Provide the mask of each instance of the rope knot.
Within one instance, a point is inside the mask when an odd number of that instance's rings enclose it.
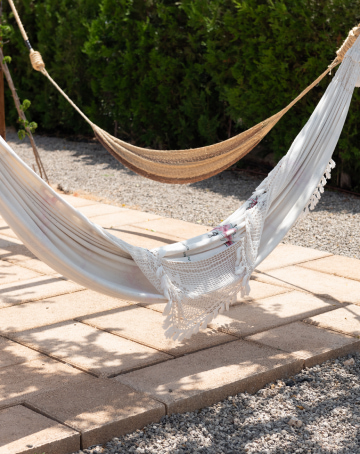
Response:
[[[38,71],[43,71],[41,70],[45,69],[45,64],[40,53],[40,52],[32,50],[31,48],[30,53],[30,57],[31,63],[34,69]]]
[[[360,23],[359,25],[355,27],[349,32],[348,36],[336,53],[337,55],[337,60],[342,61],[346,53],[353,45],[357,39],[360,35]]]

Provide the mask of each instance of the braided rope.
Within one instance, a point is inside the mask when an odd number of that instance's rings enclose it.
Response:
[[[341,46],[336,52],[337,56],[337,60],[342,61],[347,51],[352,47],[356,40],[360,35],[360,23],[359,25],[355,27],[349,32],[348,36]]]

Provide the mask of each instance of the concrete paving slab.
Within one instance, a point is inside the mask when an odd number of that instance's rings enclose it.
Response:
[[[71,205],[76,208],[78,208],[90,205],[94,205],[99,203],[91,199],[87,199],[80,197],[74,197],[76,196],[60,193],[59,195]]]
[[[168,360],[171,356],[148,347],[94,328],[85,324],[73,321],[69,321],[17,333],[11,335],[19,342],[57,359],[61,359],[74,366],[100,377],[108,377]]]
[[[263,282],[311,293],[327,298],[330,297],[339,302],[344,303],[360,303],[360,282],[336,276],[329,275],[318,271],[310,270],[300,266],[292,266],[268,271],[262,273],[254,273],[254,278]]]
[[[14,238],[12,239],[16,239],[18,238],[14,231],[4,222],[6,221],[0,221],[0,224],[2,224],[1,228],[0,226],[0,231],[1,235],[6,236],[4,237],[9,237],[9,239]]]
[[[120,299],[111,297],[89,290],[81,290],[74,293],[51,297],[46,299],[12,306],[0,309],[0,333],[10,333],[27,330],[57,323],[83,316],[120,307],[128,306],[130,304]]]
[[[92,219],[93,222],[105,228],[112,228],[123,225],[128,225],[145,222],[156,219],[165,219],[158,215],[154,215],[150,213],[145,213],[137,210],[123,209],[125,210],[117,213],[108,214],[97,217]]]
[[[0,308],[48,298],[59,295],[78,291],[84,288],[78,284],[77,284],[58,276],[57,274],[52,276],[42,276],[13,283],[0,285]]]
[[[231,307],[229,311],[219,315],[211,322],[209,326],[215,329],[240,337],[286,324],[294,321],[303,319],[311,314],[316,314],[332,310],[340,305],[332,300],[296,291],[283,294]]]
[[[41,274],[32,270],[18,266],[7,261],[0,260],[0,285],[7,284],[23,280],[25,280],[41,276]]]
[[[71,366],[44,356],[40,358],[23,363],[0,368],[0,408],[18,404],[24,402],[24,398],[42,392],[51,391],[61,386],[68,384],[74,384],[79,381],[90,380],[95,380],[95,378]]]
[[[139,223],[135,224],[139,227],[150,230],[160,233],[163,233],[174,236],[180,239],[187,239],[211,231],[213,227],[204,226],[199,224],[195,224],[171,218],[164,218],[156,220],[152,220],[148,222]]]
[[[324,328],[330,329],[336,331],[358,337],[360,336],[360,307],[356,305],[349,305],[347,306],[328,313],[315,316],[309,318],[303,321],[311,324]]]
[[[247,340],[253,341],[294,354],[296,356],[305,360],[305,367],[311,367],[332,358],[359,351],[360,347],[360,341],[348,336],[336,333],[300,322],[296,322],[291,324],[273,329],[250,336]]]
[[[212,404],[232,395],[242,392],[255,392],[267,383],[282,377],[294,375],[301,370],[303,361],[288,353],[284,353],[277,350],[241,340],[233,342],[191,354],[134,372],[118,376],[115,380],[147,393],[156,399],[166,404],[168,414],[180,412],[192,411]]]
[[[105,443],[111,439],[141,428],[152,422],[158,422],[165,414],[165,408],[163,404],[152,399],[148,396],[118,382],[111,380],[96,379],[84,385],[80,383],[60,388],[54,391],[41,394],[28,399],[27,403],[38,410],[75,429],[81,433],[82,447],[86,448],[92,445]]]
[[[325,252],[299,246],[287,244],[281,244],[275,248],[275,249],[257,268],[258,271],[266,271],[274,269],[281,268],[301,263],[315,260],[324,257],[332,256],[332,253]]]
[[[90,205],[84,206],[79,208],[79,210],[82,214],[91,219],[99,216],[112,214],[127,211],[127,209],[120,207],[108,204],[100,203],[95,203],[94,205]],[[96,222],[96,219],[94,219],[93,222]]]
[[[131,244],[139,247],[143,247],[149,249],[160,247],[167,244],[172,244],[178,242],[179,238],[175,237],[162,233],[154,232],[149,229],[144,229],[132,226],[121,226],[111,229],[107,229],[108,232],[117,237]]]
[[[309,262],[303,263],[299,266],[317,271],[346,278],[355,280],[360,281],[360,271],[359,260],[352,258],[341,256],[332,256]]]
[[[56,271],[43,262],[37,259],[33,259],[29,258],[28,260],[20,261],[15,261],[14,263],[20,267],[35,271],[36,272],[40,274],[51,275],[58,274]]]
[[[35,255],[31,252],[16,238],[12,238],[1,235],[0,238],[0,260],[7,260],[13,262],[22,261],[30,259],[36,259]]]
[[[95,327],[167,353],[174,356],[179,356],[235,340],[235,337],[209,329],[207,329],[195,335],[190,339],[180,342],[168,339],[165,337],[162,325],[164,317],[157,312],[133,305],[113,310],[90,316],[80,318],[78,320]]]
[[[0,337],[0,368],[23,363],[34,359],[38,359],[43,356],[38,352],[13,341]]]
[[[38,453],[55,454],[66,454],[80,450],[80,434],[74,430],[50,419],[23,406],[19,405],[5,409],[0,410],[0,454],[34,454]]]

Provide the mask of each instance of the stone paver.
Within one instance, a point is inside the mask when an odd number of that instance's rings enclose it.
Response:
[[[250,295],[237,301],[228,311],[218,316],[208,329],[181,343],[166,339],[162,328],[164,303],[135,303],[102,295],[66,280],[38,259],[16,238],[3,219],[0,219],[0,454],[66,454],[91,445],[101,443],[159,420],[164,414],[194,410],[211,404],[239,392],[254,392],[270,381],[295,374],[303,368],[360,349],[360,261],[297,246],[281,245],[258,267],[252,278]],[[82,213],[117,237],[136,245],[150,249],[208,232],[210,227],[165,218],[123,207],[102,204],[92,200],[66,195],[64,199],[80,209]]]
[[[188,353],[235,340],[235,338],[226,334],[208,329],[198,333],[190,339],[179,342],[167,339],[164,334],[164,330],[162,326],[163,320],[163,316],[157,312],[133,305],[91,316],[80,318],[79,320],[90,325],[109,332],[162,351],[174,356],[180,356]]]
[[[91,219],[95,217],[109,214],[120,213],[128,210],[121,207],[116,206],[107,204],[99,203],[95,203],[94,205],[90,205],[79,208],[79,210],[82,214]],[[93,222],[96,222],[96,219],[93,219]]]
[[[360,271],[359,260],[352,258],[341,256],[332,256],[328,257],[301,264],[302,267],[325,273],[331,274],[342,277],[355,280],[360,281]]]
[[[20,405],[0,410],[0,454],[29,454],[44,453],[49,454],[70,453],[80,449],[80,434],[74,430],[50,419],[23,406]]]
[[[14,261],[14,263],[20,267],[35,271],[36,272],[41,274],[50,275],[58,274],[56,271],[43,262],[37,259],[33,259],[29,258],[28,260],[20,261]]]
[[[0,333],[9,333],[27,330],[53,324],[96,313],[101,311],[105,311],[120,307],[128,306],[130,304],[120,299],[111,297],[89,290],[83,290],[74,293],[51,297],[46,299],[12,306],[0,309]]]
[[[13,262],[22,261],[30,259],[36,259],[35,255],[30,252],[18,239],[14,239],[0,235],[0,259],[9,261]]]
[[[53,276],[42,276],[13,283],[0,285],[0,308],[38,300],[51,297],[58,295],[75,292],[84,288],[80,285],[72,282],[58,276],[60,275],[55,275]]]
[[[167,405],[167,414],[190,411],[207,406],[240,392],[254,392],[259,389],[265,384],[278,378],[295,374],[301,370],[303,361],[290,355],[271,348],[259,346],[254,343],[239,340],[191,354],[134,372],[118,376],[114,379],[146,393]]]
[[[63,360],[81,369],[102,377],[107,377],[161,362],[171,358],[171,356],[148,347],[94,328],[80,322],[70,321],[18,333],[12,335],[15,339],[23,344],[34,348],[55,358]]]
[[[325,252],[299,246],[287,244],[280,244],[257,268],[258,271],[266,271],[278,268],[282,268],[288,266],[298,264],[303,262],[312,261],[324,257],[331,256],[332,254]]]
[[[197,224],[190,223],[183,221],[171,218],[161,218],[163,219],[154,220],[146,222],[141,223],[137,223],[137,226],[148,230],[152,230],[159,233],[163,233],[171,235],[176,237],[180,239],[187,239],[210,231],[213,228]]]
[[[15,233],[8,225],[4,219],[0,219],[0,234],[6,237],[17,238],[17,237]]]
[[[38,359],[43,356],[38,352],[13,341],[0,337],[0,368],[6,367],[14,365],[23,363],[34,359]]]
[[[356,305],[349,305],[344,308],[338,309],[334,311],[309,318],[304,321],[306,322],[318,326],[347,334],[358,337],[360,336],[360,307]]]
[[[96,379],[85,386],[81,383],[63,387],[51,392],[48,392],[34,396],[26,401],[34,408],[77,430],[81,433],[82,444],[83,448],[100,443],[104,443],[112,438],[139,429],[152,422],[158,422],[165,413],[165,408],[163,404],[142,393],[138,392],[131,388],[113,380]]]
[[[348,336],[346,336],[300,322],[290,324],[250,336],[247,340],[255,341],[268,346],[292,353],[296,356],[305,360],[305,367],[311,367],[332,358],[348,354],[348,353],[358,351],[360,347],[360,341]]]
[[[160,247],[167,244],[172,244],[179,241],[179,238],[170,236],[166,234],[155,232],[148,230],[132,226],[121,226],[111,229],[107,229],[108,232],[117,237],[131,244],[139,247],[143,247],[149,249]]]
[[[59,194],[62,198],[73,206],[73,207],[78,208],[90,205],[94,205],[99,203],[93,200],[80,197],[76,197],[74,196],[61,193],[62,194]]]
[[[93,217],[92,220],[93,222],[105,228],[113,228],[118,226],[135,224],[137,223],[141,223],[156,219],[164,219],[160,216],[135,210],[126,209],[120,212],[116,213]]]
[[[283,268],[267,271],[263,273],[255,273],[254,278],[261,281],[276,285],[308,292],[325,297],[330,297],[342,303],[360,303],[360,282],[307,269],[301,266],[291,266]]]
[[[96,380],[95,378],[67,364],[46,357],[42,355],[41,359],[37,359],[22,363],[0,368],[0,408],[21,403],[26,399],[24,398],[41,392],[51,391],[57,388],[71,383],[73,386],[77,381],[92,380]]]
[[[339,306],[333,300],[321,298],[313,295],[295,291],[283,294],[255,301],[250,304],[247,303],[231,307],[229,311],[219,315],[210,323],[210,327],[238,336],[246,336],[250,334],[265,330],[309,317],[311,314],[315,314],[330,310]]]
[[[18,281],[29,279],[41,276],[41,274],[32,270],[18,266],[6,261],[0,260],[0,285],[12,283]]]

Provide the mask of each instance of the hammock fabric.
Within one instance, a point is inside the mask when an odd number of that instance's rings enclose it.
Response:
[[[84,286],[111,296],[138,301],[160,300],[168,301],[164,311],[166,336],[180,340],[193,334],[206,327],[213,318],[235,301],[239,292],[248,294],[250,276],[257,265],[276,247],[303,212],[313,208],[320,197],[334,164],[331,158],[345,121],[354,88],[360,85],[360,37],[347,53],[344,60],[311,117],[297,137],[288,152],[255,191],[250,199],[211,232],[182,242],[149,251],[122,241],[88,220],[59,196],[18,157],[4,141],[0,139],[0,213],[24,244],[38,257],[58,272]]]
[[[296,98],[287,106],[278,113],[238,135],[225,141],[209,146],[184,150],[155,150],[138,147],[116,138],[94,124],[71,100],[50,76],[46,69],[40,53],[32,49],[28,37],[12,0],[9,0],[13,12],[25,42],[30,51],[30,57],[33,67],[47,77],[56,88],[91,126],[97,139],[118,161],[140,175],[161,182],[182,184],[194,182],[206,179],[228,168],[249,153],[266,135],[292,106],[312,89],[316,85],[336,66],[341,62],[346,52],[360,34],[360,26],[354,27],[341,47],[337,52],[337,56],[333,63],[311,84]]]

